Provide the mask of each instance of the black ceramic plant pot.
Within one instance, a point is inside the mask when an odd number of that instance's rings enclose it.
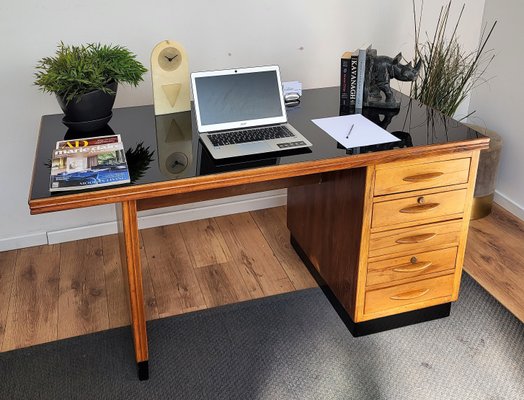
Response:
[[[63,119],[64,124],[72,128],[82,131],[86,131],[103,127],[108,122],[112,115],[112,109],[116,97],[116,93],[118,85],[117,82],[113,82],[106,86],[114,92],[111,94],[98,90],[90,92],[73,99],[66,103],[63,98],[57,95],[58,102],[65,115]]]

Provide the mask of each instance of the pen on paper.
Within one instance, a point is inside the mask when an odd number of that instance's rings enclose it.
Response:
[[[347,134],[346,139],[348,139],[351,133],[354,126],[354,124],[352,124]]]

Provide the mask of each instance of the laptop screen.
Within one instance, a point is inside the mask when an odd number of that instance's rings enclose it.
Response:
[[[205,132],[224,129],[232,129],[276,123],[286,122],[285,109],[283,104],[281,87],[277,67],[259,67],[202,73],[192,74],[193,92],[200,132]]]

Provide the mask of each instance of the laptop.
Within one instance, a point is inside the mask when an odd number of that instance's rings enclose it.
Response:
[[[287,118],[278,65],[191,73],[192,88],[197,124],[200,138],[214,159],[220,159],[296,149],[313,146],[309,141],[287,122]]]

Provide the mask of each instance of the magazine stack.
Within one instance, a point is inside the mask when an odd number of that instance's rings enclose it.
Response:
[[[120,135],[110,135],[81,139],[58,141],[52,156],[50,183],[50,192],[88,189],[128,183],[130,178],[124,150]]]

